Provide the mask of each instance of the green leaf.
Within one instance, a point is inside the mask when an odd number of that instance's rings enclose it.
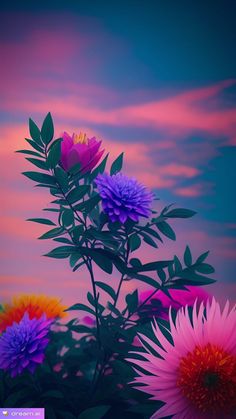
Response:
[[[105,169],[107,160],[109,154],[107,154],[100,164],[94,169],[92,173],[90,173],[90,182],[91,182],[96,178],[99,173],[103,173]]]
[[[93,309],[84,304],[79,303],[72,305],[72,306],[65,310],[64,310],[65,312],[70,311],[84,311],[89,313],[95,315],[95,313]]]
[[[52,145],[48,154],[47,161],[48,166],[53,169],[56,167],[60,160],[61,154],[61,143],[62,139],[59,139],[55,141],[54,142]]]
[[[46,398],[50,398],[48,399],[55,398],[64,398],[64,396],[62,392],[58,390],[49,390],[41,395],[43,396],[41,397]]]
[[[123,157],[124,153],[122,152],[116,159],[112,164],[111,167],[110,171],[110,175],[113,175],[121,171],[123,163]]]
[[[50,239],[58,236],[64,233],[64,228],[60,227],[59,227],[52,229],[45,233],[41,236],[40,235],[39,239]]]
[[[181,262],[180,261],[177,256],[174,256],[174,257],[175,273],[178,274],[176,273],[181,272],[182,268]]]
[[[168,260],[166,261],[160,261],[152,262],[144,264],[139,268],[138,267],[138,272],[144,272],[157,270],[162,269],[166,267],[167,267],[173,263],[173,261],[172,260]]]
[[[42,158],[42,155],[40,153],[29,150],[17,150],[14,152],[19,153],[30,155],[36,156]]]
[[[82,186],[78,186],[70,191],[66,197],[68,201],[72,204],[73,204],[78,201],[86,195],[90,189],[90,186],[88,185],[80,185]]]
[[[100,405],[95,407],[94,407],[84,410],[78,417],[78,419],[102,419],[106,413],[107,413],[110,408],[110,406],[108,405]]]
[[[131,294],[127,294],[125,300],[126,298],[127,308],[128,306],[129,313],[132,313],[137,309],[139,300],[138,299],[138,291],[136,290]]]
[[[142,267],[142,265],[141,261],[137,258],[131,258],[129,262],[134,268],[137,268],[137,271],[139,267]]]
[[[81,237],[84,233],[84,227],[81,225],[77,225],[79,226],[74,227],[71,231],[73,238],[76,242],[79,242],[81,238]]]
[[[58,182],[63,191],[66,192],[68,189],[69,188],[68,177],[67,173],[60,167],[56,167],[54,170],[55,175]]]
[[[84,214],[89,214],[93,209],[99,203],[101,199],[101,198],[98,194],[88,200],[75,206],[74,209],[86,213]]]
[[[99,281],[97,281],[95,282],[96,286],[97,286],[102,289],[110,295],[113,300],[115,300],[116,296],[116,294],[113,288],[107,284]]]
[[[111,274],[113,269],[112,261],[104,255],[103,255],[100,253],[96,252],[96,250],[94,249],[89,249],[89,253],[94,262],[104,271],[107,273]]]
[[[30,139],[25,139],[35,150],[39,151],[39,152],[44,154],[44,149],[40,146],[34,141]]]
[[[55,180],[53,176],[46,174],[37,172],[29,171],[27,172],[23,172],[21,173],[30,179],[37,182],[49,185],[55,185]]]
[[[161,281],[164,282],[166,279],[166,274],[164,270],[162,269],[158,269],[157,272],[157,274]]]
[[[55,223],[48,219],[42,218],[32,218],[25,220],[27,221],[31,221],[42,224],[51,225],[56,225]]]
[[[80,257],[82,257],[80,253],[79,252],[77,253],[72,253],[70,256],[70,266],[73,268],[78,260],[82,258]]]
[[[69,257],[71,254],[77,252],[76,248],[73,246],[69,246],[69,245],[67,246],[60,246],[56,248],[44,255],[45,256],[58,259],[61,259]]]
[[[159,283],[152,278],[147,276],[147,275],[140,274],[136,273],[134,273],[132,274],[133,278],[135,278],[157,289],[161,288],[160,287]]]
[[[196,213],[196,212],[191,210],[182,208],[177,208],[179,209],[174,209],[167,213],[165,213],[165,217],[166,216],[169,218],[189,218],[195,215]]]
[[[144,236],[143,237],[144,242],[155,248],[157,248],[158,247],[156,243],[151,237],[146,234],[142,232],[140,232],[140,235]]]
[[[196,264],[200,264],[208,257],[209,253],[209,251],[208,251],[204,253],[199,256],[196,261]]]
[[[47,170],[49,169],[47,163],[45,161],[33,158],[26,158],[26,160],[27,160],[37,167],[41,169],[49,171]]]
[[[43,122],[41,130],[41,134],[42,140],[45,145],[49,144],[53,138],[54,132],[54,130],[52,118],[50,112],[49,112],[45,118]]]
[[[176,236],[175,233],[168,223],[164,221],[156,223],[156,226],[162,234],[163,234],[167,237],[172,240],[176,240]]]
[[[141,240],[139,236],[136,234],[132,234],[129,238],[129,244],[131,252],[132,252],[139,248],[141,244]]]
[[[191,252],[189,246],[186,246],[186,248],[184,254],[184,261],[186,266],[188,266],[188,267],[192,265],[192,257]]]
[[[195,270],[198,272],[205,274],[210,274],[215,272],[215,270],[211,265],[206,263],[203,263],[197,266],[195,266]]]
[[[71,209],[67,209],[62,212],[61,221],[63,226],[67,227],[71,226],[74,222],[74,214],[72,210]]]
[[[41,140],[41,136],[40,131],[38,127],[32,119],[30,117],[29,122],[29,127],[30,135],[33,140],[40,145],[43,145]]]

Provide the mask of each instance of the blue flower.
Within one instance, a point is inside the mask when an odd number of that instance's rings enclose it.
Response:
[[[12,377],[19,375],[27,368],[32,373],[34,372],[38,364],[41,364],[44,360],[45,354],[44,356],[45,349],[49,342],[48,335],[52,320],[48,320],[44,314],[40,319],[30,319],[27,311],[19,323],[14,322],[12,326],[7,327],[5,332],[0,337],[0,368],[9,372]]]
[[[105,214],[106,212],[112,222],[119,221],[124,224],[128,218],[138,223],[140,216],[149,217],[151,212],[150,205],[154,196],[145,186],[139,183],[136,179],[128,177],[120,173],[111,176],[107,174],[99,174],[96,179],[95,182],[98,188],[99,193],[102,199],[102,204]]]

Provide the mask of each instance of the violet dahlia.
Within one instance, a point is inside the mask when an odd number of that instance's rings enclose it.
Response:
[[[107,174],[99,174],[96,179],[95,182],[98,188],[99,193],[102,199],[102,204],[104,212],[107,214],[112,222],[119,221],[123,224],[129,218],[137,223],[140,216],[148,218],[151,212],[150,205],[154,197],[152,193],[143,185],[139,183],[136,179],[128,177],[120,173],[111,176]]]
[[[9,325],[0,337],[0,369],[2,369],[9,372],[12,377],[19,375],[26,369],[33,373],[38,365],[42,363],[45,357],[44,352],[49,342],[48,335],[52,320],[48,319],[47,320],[45,314],[39,319],[30,319],[27,311],[19,323],[14,322],[10,327]]]
[[[141,342],[145,350],[141,355],[145,360],[129,359],[134,365],[142,368],[142,372],[136,370],[138,376],[134,379],[138,389],[151,395],[153,400],[162,400],[165,405],[155,412],[151,419],[159,419],[169,416],[180,419],[223,419],[236,417],[236,305],[230,310],[228,301],[222,311],[214,298],[204,306],[202,302],[198,311],[195,301],[191,318],[187,306],[179,310],[174,322],[170,311],[170,339],[167,338],[156,322],[152,325],[155,339],[140,334]],[[151,352],[149,348],[155,351],[157,355]]]

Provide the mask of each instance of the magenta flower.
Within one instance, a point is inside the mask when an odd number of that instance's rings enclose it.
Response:
[[[97,141],[96,137],[87,138],[86,134],[73,134],[72,137],[68,134],[65,131],[62,136],[63,140],[61,144],[61,165],[65,171],[69,171],[74,165],[80,164],[81,168],[80,170],[83,174],[87,172],[92,170],[98,162],[105,150],[98,151],[101,145],[101,141]]]
[[[152,298],[147,304],[149,313],[151,310],[151,317],[155,316],[163,319],[168,321],[169,315],[169,308],[172,307],[175,311],[186,305],[190,307],[194,305],[195,300],[197,299],[197,306],[202,302],[206,303],[208,299],[211,300],[211,296],[203,288],[196,286],[186,286],[187,290],[171,289],[168,290],[170,295],[171,295],[172,299],[165,294],[161,290],[157,291]],[[148,290],[141,293],[139,297],[140,303],[143,303],[153,292]],[[151,304],[152,300],[154,304]]]
[[[13,325],[7,327],[0,337],[0,369],[2,369],[9,372],[12,377],[19,375],[25,370],[29,370],[32,374],[35,371],[36,367],[44,361],[45,356],[44,352],[49,342],[48,334],[52,323],[52,319],[46,319],[45,313],[40,319],[35,318],[30,319],[27,311],[19,323],[14,322]]]
[[[196,303],[194,303],[192,317],[189,313],[188,307],[182,308],[178,311],[176,321],[172,320],[171,309],[169,318],[170,326],[170,340],[167,336],[167,331],[162,331],[154,319],[153,329],[154,335],[153,339],[140,334],[141,342],[145,351],[141,353],[143,360],[137,359],[128,359],[136,367],[142,367],[142,372],[135,369],[138,375],[135,379],[136,388],[151,395],[153,400],[161,400],[165,405],[155,412],[151,419],[159,419],[173,415],[173,419],[209,419],[236,418],[236,305],[230,310],[228,301],[222,311],[218,302],[214,299],[205,305],[202,302],[198,311]]]

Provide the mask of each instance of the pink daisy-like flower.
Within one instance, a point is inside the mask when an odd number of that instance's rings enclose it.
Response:
[[[179,310],[175,321],[173,321],[170,309],[170,340],[165,336],[155,320],[152,326],[156,340],[155,342],[146,336],[139,335],[142,340],[142,345],[146,351],[141,353],[145,360],[129,359],[134,365],[141,367],[144,372],[135,370],[139,375],[133,383],[140,384],[136,388],[151,395],[153,400],[161,400],[166,404],[154,413],[151,419],[160,419],[171,415],[175,419],[211,419],[236,418],[236,305],[230,310],[228,300],[222,312],[219,305],[213,297],[212,303],[207,302],[206,306],[202,302],[198,311],[196,302],[194,303],[191,320],[187,305]],[[153,355],[148,346],[152,348],[158,355]]]

